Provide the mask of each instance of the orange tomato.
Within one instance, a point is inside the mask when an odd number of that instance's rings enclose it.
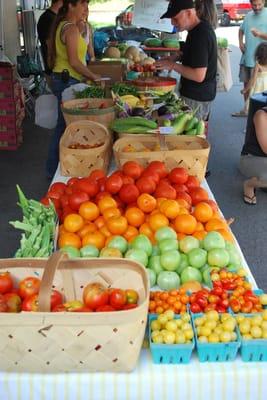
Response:
[[[210,220],[213,216],[213,211],[212,207],[208,204],[204,202],[200,202],[195,206],[193,214],[195,218],[199,221],[204,223]]]
[[[178,204],[181,208],[184,208],[189,209],[190,207],[190,203],[188,203],[185,199],[181,198],[177,198],[176,200]]]
[[[110,207],[106,209],[105,209],[102,214],[105,221],[106,221],[110,218],[113,217],[117,217],[121,216],[121,212],[120,212],[119,208],[115,207]]]
[[[168,199],[164,197],[160,197],[156,199],[157,205],[158,209],[159,208],[162,202]]]
[[[94,221],[99,215],[100,214],[99,209],[96,204],[90,201],[85,201],[87,202],[82,203],[79,208],[79,214],[86,220],[90,221]]]
[[[128,241],[129,241],[138,235],[139,233],[138,229],[136,227],[129,225],[128,226],[126,230],[123,235],[124,238]]]
[[[106,196],[102,198],[98,201],[98,206],[101,214],[103,214],[104,210],[108,209],[106,208],[117,207],[117,204],[115,200],[110,196]]]
[[[186,234],[178,232],[177,235],[177,239],[180,240],[184,239],[186,236]]]
[[[197,221],[197,223],[195,231],[200,231],[204,230],[204,226],[201,222]]]
[[[189,209],[184,207],[180,207],[179,214],[178,215],[190,214]]]
[[[157,202],[155,198],[149,194],[145,193],[144,193],[140,195],[137,200],[137,204],[138,206],[143,212],[148,213],[152,212],[156,207],[157,206]]]
[[[207,233],[205,230],[198,230],[194,232],[193,235],[193,236],[199,240],[203,240]]]
[[[197,221],[195,217],[191,215],[187,214],[182,214],[184,215],[178,215],[175,220],[174,223],[175,227],[177,232],[182,233],[189,235],[193,234],[195,231],[197,225]]]
[[[178,216],[180,209],[180,207],[176,200],[169,199],[162,202],[159,207],[160,210],[167,218],[172,219],[176,218]]]
[[[80,237],[75,233],[68,232],[60,235],[58,241],[58,247],[61,248],[65,246],[72,246],[78,249],[81,248],[82,244]]]
[[[106,237],[106,238],[111,236],[111,234],[106,225],[105,225],[103,226],[98,230]]]
[[[95,232],[97,228],[96,227],[94,223],[90,222],[85,224],[84,225],[78,232],[77,230],[77,234],[82,238],[87,234],[90,233]]]
[[[149,221],[149,225],[151,228],[153,232],[156,232],[159,228],[170,225],[169,224],[169,221],[167,217],[163,214],[159,212],[152,215],[150,215]]]
[[[107,220],[106,224],[109,231],[113,234],[117,235],[121,235],[125,233],[127,229],[128,225],[127,219],[125,217],[121,216],[119,217],[112,217]]]
[[[100,251],[105,245],[105,241],[106,239],[104,235],[99,231],[94,231],[96,232],[89,233],[83,237],[82,242],[82,246],[84,246],[90,244],[96,246]]]
[[[143,234],[150,238],[151,237],[153,236],[153,232],[150,226],[147,222],[143,223],[139,228],[139,233],[142,234]]]
[[[229,229],[216,229],[216,231],[220,233],[224,238],[226,240],[232,242],[234,241],[234,238],[232,234]]]
[[[125,216],[129,224],[135,227],[139,227],[140,226],[144,223],[145,219],[145,216],[143,211],[136,207],[130,207],[126,210],[125,215]]]
[[[66,231],[74,233],[78,231],[82,228],[84,224],[84,220],[83,219],[80,215],[75,213],[70,213],[72,214],[69,214],[65,217],[64,222],[63,224]]]
[[[211,218],[205,225],[205,230],[209,232],[210,231],[214,231],[218,229],[224,229],[228,227],[228,226],[225,221],[221,220],[223,219],[215,218]]]
[[[101,229],[100,228],[105,225],[105,220],[103,216],[99,216],[94,222],[95,225],[97,229]]]

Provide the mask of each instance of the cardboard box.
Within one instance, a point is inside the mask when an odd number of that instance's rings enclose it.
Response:
[[[105,60],[90,62],[88,66],[89,70],[96,74],[99,74],[104,77],[110,77],[111,79],[109,82],[111,83],[123,81],[126,75],[127,66],[124,60],[118,60],[114,61],[111,59],[105,59]]]

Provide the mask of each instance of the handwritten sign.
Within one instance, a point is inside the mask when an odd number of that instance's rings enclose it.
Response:
[[[166,32],[173,32],[173,27],[170,19],[160,19],[161,15],[165,13],[168,7],[169,0],[135,0],[135,3],[133,15],[133,24],[136,26],[145,28],[155,30]]]

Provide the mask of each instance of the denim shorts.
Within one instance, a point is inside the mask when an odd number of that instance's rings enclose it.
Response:
[[[241,64],[240,63],[239,78],[240,82],[248,83],[252,76],[254,69],[253,67],[246,67],[245,65]]]

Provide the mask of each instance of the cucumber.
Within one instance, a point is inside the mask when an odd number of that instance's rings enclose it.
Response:
[[[195,127],[198,122],[198,118],[197,117],[193,117],[188,121],[187,122],[185,126],[185,131],[189,131]]]
[[[175,120],[173,125],[174,133],[175,134],[182,134],[185,128],[186,123],[192,118],[192,113],[184,113],[180,118],[180,116]]]
[[[205,122],[202,120],[200,120],[196,126],[197,133],[195,134],[200,135],[204,135],[205,133]]]
[[[185,134],[191,136],[189,135],[193,136],[197,134],[197,129],[195,128],[192,129],[187,131],[186,130]]]
[[[156,122],[152,120],[147,120],[146,118],[135,116],[137,117],[130,117],[118,119],[116,119],[111,123],[110,128],[114,131],[119,133],[123,132],[127,132],[127,129],[131,127],[144,127],[148,130],[152,130],[157,128],[157,124]]]

